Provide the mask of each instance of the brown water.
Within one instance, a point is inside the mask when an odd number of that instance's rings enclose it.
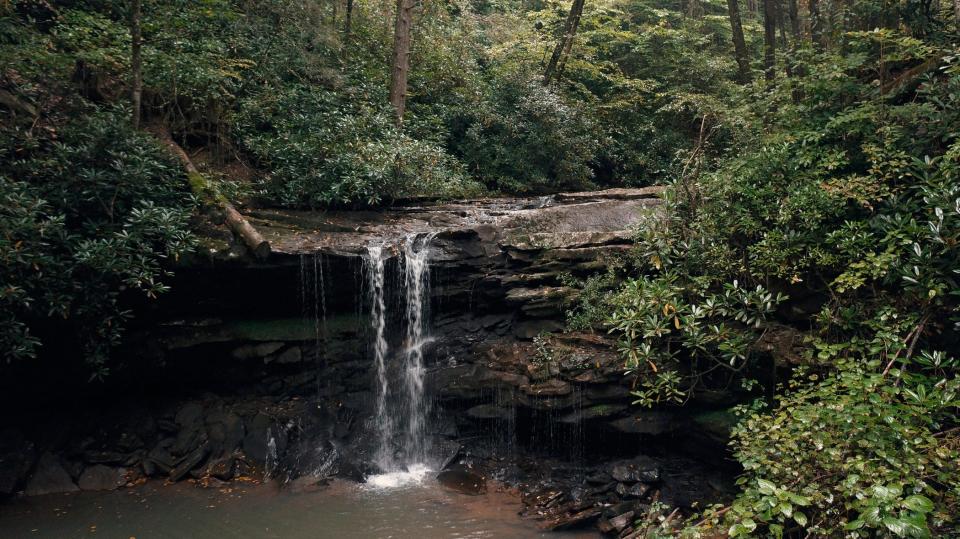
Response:
[[[534,522],[522,520],[518,515],[520,505],[516,497],[501,491],[474,497],[447,491],[431,480],[422,484],[392,489],[382,489],[342,482],[333,484],[314,492],[296,493],[270,485],[234,485],[221,489],[204,489],[186,484],[168,485],[151,483],[130,489],[110,492],[90,492],[25,498],[0,505],[0,537],[7,539],[32,538],[186,539],[263,538],[366,538],[429,539],[452,538],[550,538],[598,537],[589,533],[566,534],[546,533],[539,530]]]

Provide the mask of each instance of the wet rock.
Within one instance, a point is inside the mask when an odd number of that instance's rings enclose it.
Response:
[[[633,510],[613,518],[609,522],[612,527],[615,531],[620,532],[633,522],[635,514]]]
[[[626,404],[601,404],[584,408],[565,415],[558,420],[562,423],[566,423],[573,424],[593,419],[602,418],[607,418],[621,413],[629,408]]]
[[[96,465],[86,468],[80,476],[78,485],[81,490],[95,491],[100,490],[113,490],[125,485],[128,471],[126,468],[113,467],[102,465]]]
[[[174,420],[177,426],[181,429],[191,427],[200,423],[203,413],[203,406],[197,402],[190,402],[183,405],[177,412]]]
[[[466,415],[472,418],[479,419],[508,419],[512,416],[511,411],[500,407],[494,404],[483,404],[472,407],[466,411]]]
[[[602,512],[601,508],[592,507],[572,514],[562,514],[548,519],[540,526],[544,529],[553,531],[571,529],[583,527],[591,523],[599,518]]]
[[[718,445],[726,445],[730,438],[730,434],[734,426],[738,423],[739,419],[731,410],[718,410],[696,414],[692,419],[697,428],[697,432]]]
[[[278,364],[289,364],[301,362],[302,358],[301,348],[297,347],[291,347],[281,353],[273,358],[272,361]],[[266,359],[264,363],[270,363]]]
[[[639,456],[627,461],[619,461],[611,465],[610,470],[610,474],[614,480],[623,483],[631,483],[640,482],[655,483],[660,481],[661,475],[660,466],[655,460],[643,456]]]
[[[211,454],[215,455],[229,454],[241,446],[245,435],[245,431],[242,419],[237,415],[230,412],[209,416],[207,422],[207,431],[209,440],[211,444]]]
[[[647,495],[651,491],[652,487],[645,483],[635,483],[631,485],[624,483],[618,483],[615,490],[618,495],[623,499],[641,499]]]
[[[0,431],[0,498],[13,494],[25,479],[36,458],[34,445],[23,437],[19,431],[11,429]]]
[[[329,478],[306,475],[297,478],[289,482],[286,486],[291,492],[298,493],[303,493],[316,492],[329,484]]]
[[[531,396],[546,397],[553,397],[570,395],[572,391],[570,384],[558,379],[553,379],[540,383],[521,386],[520,390]]]
[[[247,360],[251,359],[264,358],[278,351],[284,346],[284,342],[266,342],[256,344],[240,346],[231,352],[231,356],[239,360]]]
[[[202,443],[206,441],[207,437],[206,433],[201,423],[195,423],[184,428],[179,431],[173,445],[170,447],[170,451],[173,455],[182,456],[197,447]]]
[[[601,484],[606,484],[611,482],[611,476],[608,472],[601,470],[589,474],[585,479],[588,484],[592,484],[596,485]]]
[[[91,450],[83,452],[83,460],[88,463],[93,464],[122,464],[128,461],[131,455],[115,451],[105,450]]]
[[[235,476],[236,468],[236,459],[232,456],[228,456],[216,460],[211,463],[208,468],[207,474],[215,478],[225,481],[229,481]]]
[[[562,330],[564,326],[562,322],[555,320],[529,320],[514,324],[513,329],[514,335],[520,339],[531,340],[542,333],[554,332]]]
[[[209,443],[206,442],[186,456],[177,466],[170,471],[169,476],[170,481],[175,482],[180,480],[193,470],[202,464],[209,452]]]
[[[486,386],[490,385],[508,387],[518,387],[529,383],[529,379],[525,376],[514,373],[483,369],[480,369],[476,376],[477,380],[481,385]]]
[[[161,441],[152,449],[144,459],[143,471],[148,476],[163,474],[169,474],[175,465],[176,460],[173,456],[167,449],[169,445],[168,441]]]
[[[484,494],[486,491],[486,478],[482,475],[464,466],[456,465],[448,469],[441,472],[437,475],[437,479],[440,484],[446,488],[465,494],[474,495]]]
[[[636,434],[659,435],[675,431],[681,426],[680,421],[672,414],[668,412],[652,411],[636,414],[632,416],[611,421],[607,424],[615,430],[625,433]]]
[[[242,446],[244,453],[256,462],[261,463],[266,462],[267,456],[267,445],[269,440],[270,432],[273,423],[270,417],[262,413],[255,416],[251,423],[243,440]]]
[[[27,482],[25,490],[25,495],[32,496],[77,491],[79,489],[61,463],[58,457],[50,453],[44,453],[40,458],[32,475]]]

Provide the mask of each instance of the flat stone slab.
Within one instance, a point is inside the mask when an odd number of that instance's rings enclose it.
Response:
[[[573,248],[626,242],[632,236],[632,226],[639,220],[643,210],[659,205],[662,186],[634,189],[618,189],[560,194],[542,197],[477,199],[445,203],[404,206],[374,211],[307,211],[268,209],[247,211],[246,217],[270,243],[273,252],[286,255],[325,253],[339,255],[355,255],[363,253],[369,244],[399,245],[406,237],[417,234],[464,231],[475,233],[485,241],[524,250],[537,249]]]

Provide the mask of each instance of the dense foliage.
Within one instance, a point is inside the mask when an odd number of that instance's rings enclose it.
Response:
[[[417,5],[406,115],[398,123],[388,102],[393,2],[358,0],[347,18],[338,2],[306,3],[289,0],[150,0],[143,3],[144,124],[170,133],[212,172],[247,171],[241,193],[257,203],[291,207],[374,206],[405,197],[458,197],[493,192],[540,193],[597,186],[669,184],[664,207],[638,227],[636,250],[608,273],[582,281],[581,306],[571,314],[570,326],[611,331],[619,337],[626,372],[635,377],[637,406],[682,406],[709,390],[735,391],[746,400],[731,445],[744,470],[734,502],[702,511],[681,530],[666,526],[662,533],[692,535],[932,536],[957,533],[960,498],[957,380],[960,316],[960,65],[956,16],[945,3],[872,1],[813,3],[771,0],[781,11],[765,56],[760,1],[741,6],[745,42],[736,60],[727,1],[607,0],[587,3],[573,44],[553,79],[544,76],[544,64],[563,33],[567,2],[428,2]],[[48,335],[68,334],[99,375],[128,315],[123,295],[135,291],[155,297],[172,262],[193,245],[187,222],[196,207],[182,172],[150,135],[128,127],[131,60],[130,6],[127,2],[16,0],[0,6],[0,340],[7,362],[34,357]]]
[[[586,282],[585,304],[570,319],[580,326],[603,326],[620,336],[627,369],[638,378],[637,404],[686,403],[704,389],[737,387],[770,395],[738,410],[743,419],[733,434],[734,454],[743,466],[742,491],[733,504],[698,515],[684,534],[709,536],[719,526],[731,536],[785,536],[802,530],[816,536],[875,536],[926,537],[956,532],[960,485],[958,478],[957,330],[960,326],[960,131],[960,70],[952,34],[897,25],[863,31],[855,28],[869,18],[871,6],[858,4],[847,16],[852,31],[834,34],[832,47],[800,42],[791,63],[794,76],[743,88],[753,98],[730,101],[730,111],[704,114],[705,135],[695,143],[690,166],[672,182],[665,213],[651,217],[639,228],[637,249],[618,271]],[[787,350],[770,350],[770,335],[788,334]],[[784,386],[769,375],[771,360],[791,381]],[[697,154],[701,145],[714,145],[719,158],[712,161]],[[732,142],[708,138],[725,130],[732,134]]]
[[[167,272],[167,262],[190,250],[193,240],[187,223],[193,208],[192,198],[184,193],[185,181],[170,157],[147,136],[128,129],[125,111],[96,111],[40,135],[13,129],[3,131],[1,151],[6,166],[0,178],[0,266],[1,344],[7,361],[36,356],[42,334],[75,343],[97,377],[106,373],[109,350],[119,339],[128,313],[119,300],[123,290],[139,290],[151,298],[167,290],[161,279]]]

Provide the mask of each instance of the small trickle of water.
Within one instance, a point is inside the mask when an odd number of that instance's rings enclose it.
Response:
[[[276,439],[273,434],[272,429],[268,430],[268,438],[266,452],[265,467],[264,480],[266,480],[272,476],[275,471],[279,461],[278,457],[277,444]]]

